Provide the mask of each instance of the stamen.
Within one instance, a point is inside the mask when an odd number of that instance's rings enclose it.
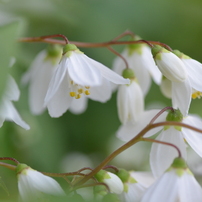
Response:
[[[78,88],[78,93],[81,94],[85,91],[81,88],[79,90]]]
[[[90,91],[86,90],[85,93],[85,95],[90,95]]]
[[[200,99],[202,96],[202,92],[198,91],[196,91],[192,93],[192,99],[196,99],[196,98]]]
[[[75,92],[71,92],[69,93],[71,97],[75,97],[76,95],[76,93]]]
[[[90,89],[90,86],[85,86],[86,89]]]
[[[79,95],[78,93],[75,97],[76,99],[80,99],[81,97],[80,93]]]

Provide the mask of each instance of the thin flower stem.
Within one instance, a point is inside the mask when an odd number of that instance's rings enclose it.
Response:
[[[113,47],[108,46],[107,48],[116,55],[122,59],[125,64],[126,68],[125,66],[126,69],[129,68],[128,62],[126,60],[122,55],[112,48]]]
[[[11,157],[0,157],[0,160],[10,160],[16,163],[17,164],[21,163],[15,159]]]
[[[163,144],[169,146],[170,146],[176,149],[178,153],[178,157],[181,158],[182,157],[180,149],[175,145],[171,143],[161,141],[153,139],[146,138],[142,138],[142,141],[145,141],[150,142]]]
[[[15,170],[16,168],[16,166],[9,164],[1,162],[0,161],[0,166],[6,167],[7,168],[11,170]]]
[[[111,165],[108,165],[102,168],[105,170],[106,169],[110,169],[108,168],[115,170],[113,171],[118,172],[120,170],[116,167]]]
[[[112,41],[116,41],[124,37],[125,36],[130,35],[131,37],[135,37],[135,34],[129,30],[127,30],[121,34],[112,40]]]
[[[78,175],[83,176],[87,176],[85,174],[81,173],[80,174],[77,170],[77,172],[62,173],[56,173],[42,172],[41,173],[48,176],[53,177],[57,177],[72,176]]]
[[[162,112],[166,112],[164,111],[170,110],[174,111],[173,107],[168,107],[170,106],[166,107],[159,111],[152,119],[149,124],[151,124],[162,114],[164,113]]]
[[[134,44],[147,43],[151,48],[153,44],[154,45],[159,45],[164,47],[170,51],[172,51],[171,47],[170,47],[166,44],[160,42],[152,41],[140,40],[136,40],[138,41],[112,41],[100,43],[93,43],[83,42],[73,41],[69,41],[70,44],[73,44],[77,46],[77,47],[90,48],[96,48],[107,47],[113,45],[125,45]],[[55,44],[66,45],[66,42],[59,40],[46,38],[36,37],[25,37],[27,38],[23,38],[19,39],[19,42],[42,42],[51,44]]]
[[[202,130],[191,126],[180,122],[168,121],[164,122],[162,122],[150,124],[148,125],[141,131],[132,139],[125,144],[120,147],[112,153],[97,166],[92,172],[87,175],[76,184],[76,185],[81,186],[79,185],[83,184],[91,178],[99,171],[105,166],[113,159],[119,154],[127,149],[136,143],[140,141],[141,141],[142,137],[150,130],[157,127],[169,125],[170,126],[179,126],[191,129],[192,130],[202,133]]]

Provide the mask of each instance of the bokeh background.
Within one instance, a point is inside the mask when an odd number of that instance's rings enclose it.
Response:
[[[30,125],[31,129],[26,131],[15,124],[11,122],[4,122],[3,128],[0,128],[0,156],[8,156],[16,158],[20,162],[25,163],[36,169],[41,171],[54,172],[73,171],[75,163],[79,163],[78,168],[86,166],[95,166],[105,158],[109,153],[122,144],[116,139],[115,134],[120,124],[117,114],[116,101],[116,93],[113,94],[111,100],[103,104],[89,100],[87,111],[80,115],[75,115],[67,111],[61,118],[51,118],[47,111],[41,115],[37,116],[32,115],[28,106],[28,88],[21,85],[21,78],[23,74],[29,67],[36,54],[48,45],[41,43],[16,43],[17,38],[24,37],[34,37],[53,34],[64,34],[72,41],[95,42],[109,41],[121,33],[128,29],[139,35],[146,40],[160,41],[169,45],[174,49],[178,49],[195,59],[202,62],[202,54],[201,50],[202,38],[202,0],[155,0],[151,1],[145,0],[0,0],[0,6],[0,92],[2,92],[5,84],[5,76],[8,71],[13,75],[20,88],[21,92],[20,100],[14,104],[24,120]],[[149,170],[148,163],[150,143],[138,144],[111,163],[129,169]],[[88,56],[103,63],[111,69],[115,56],[105,48],[89,49],[81,48]],[[0,168],[0,173],[1,179],[8,187],[10,196],[8,197],[6,192],[0,188],[0,196],[6,199],[13,196],[17,189],[16,182],[15,173],[5,168]],[[164,98],[157,85],[153,83],[145,101],[147,108],[159,104],[162,106],[167,106],[171,105],[170,100]],[[193,100],[191,107],[190,112],[202,115],[201,104],[201,100]],[[8,64],[10,56],[16,57],[16,62],[12,68],[8,70]],[[5,28],[4,24],[8,21],[15,21]],[[120,51],[125,47],[121,46],[115,46],[116,50]]]

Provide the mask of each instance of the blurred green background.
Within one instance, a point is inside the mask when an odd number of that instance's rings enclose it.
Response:
[[[11,18],[18,21],[17,26],[16,24],[3,35],[0,28],[0,59],[5,62],[1,64],[0,73],[1,86],[0,90],[3,90],[5,77],[9,57],[14,55],[17,59],[13,68],[9,70],[17,82],[21,91],[20,100],[14,104],[24,120],[30,125],[31,129],[26,131],[15,124],[11,122],[4,122],[3,126],[0,130],[0,156],[8,156],[13,157],[21,162],[41,171],[54,172],[61,172],[61,160],[67,155],[73,152],[80,152],[85,154],[90,158],[94,160],[94,167],[106,157],[110,149],[113,150],[115,146],[111,146],[115,140],[111,140],[120,124],[117,116],[116,101],[116,94],[113,94],[112,99],[105,104],[94,102],[90,100],[86,112],[80,115],[75,115],[67,111],[61,118],[52,118],[48,115],[47,111],[39,116],[33,116],[29,110],[27,97],[28,97],[27,87],[23,87],[20,83],[22,74],[26,71],[38,52],[44,48],[46,48],[46,44],[40,43],[15,43],[17,37],[31,37],[55,34],[64,34],[72,41],[95,42],[109,41],[127,29],[128,29],[139,35],[146,40],[160,41],[169,45],[174,49],[178,49],[186,54],[199,61],[202,62],[202,54],[201,50],[202,38],[202,11],[202,0],[155,0],[151,1],[141,0],[4,0],[0,0],[0,25],[3,18],[7,15]],[[106,49],[102,48],[92,49],[83,49],[82,50],[90,57],[102,63],[111,68],[113,60],[116,57]],[[153,84],[146,98],[146,105],[154,104],[156,100],[164,106],[170,105],[170,100],[164,98],[160,92],[159,87]],[[13,172],[4,168],[0,168],[0,175],[12,194],[12,188],[16,191],[16,183],[8,179],[15,179]],[[201,106],[201,100],[193,100],[190,112],[202,115]],[[139,156],[148,164],[148,157],[149,153],[143,151]],[[140,164],[134,160],[133,164],[135,169],[145,169],[144,163]],[[6,193],[0,189],[0,195],[6,198]],[[117,45],[116,50],[120,51],[124,48]],[[141,147],[150,147],[149,142]],[[125,168],[132,169],[131,164]],[[72,164],[71,160],[67,164]]]

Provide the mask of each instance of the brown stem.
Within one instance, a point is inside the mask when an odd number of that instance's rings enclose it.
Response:
[[[119,53],[111,47],[109,45],[107,48],[116,55],[122,59],[125,64],[126,68],[129,68],[127,60]]]
[[[170,51],[172,51],[172,49],[167,45],[163,43],[154,41],[139,40],[137,41],[112,41],[100,43],[89,43],[85,42],[69,41],[69,43],[74,44],[79,47],[88,48],[96,48],[107,47],[113,45],[125,45],[134,44],[147,43],[151,48],[152,46],[152,44],[157,45],[163,46],[164,47]],[[19,42],[42,42],[52,44],[59,44],[63,45],[67,44],[64,41],[53,39],[44,38],[44,39],[40,37],[26,37],[28,38],[23,38],[19,39]]]
[[[127,35],[130,35],[131,37],[135,37],[135,34],[129,30],[127,30],[121,34],[113,39],[112,41],[116,41],[122,38]]]
[[[15,159],[11,157],[0,157],[0,160],[10,160],[16,163],[17,164],[21,163]]]
[[[173,108],[168,106],[169,107],[166,107],[159,111],[152,119],[149,124],[152,124],[162,113],[163,115],[163,111],[164,112],[170,109],[170,110],[174,111]]]
[[[164,144],[165,145],[174,147],[177,151],[178,153],[178,157],[181,158],[182,157],[180,149],[175,145],[171,143],[161,141],[153,139],[146,138],[142,138],[142,141],[144,141],[156,143]]]

